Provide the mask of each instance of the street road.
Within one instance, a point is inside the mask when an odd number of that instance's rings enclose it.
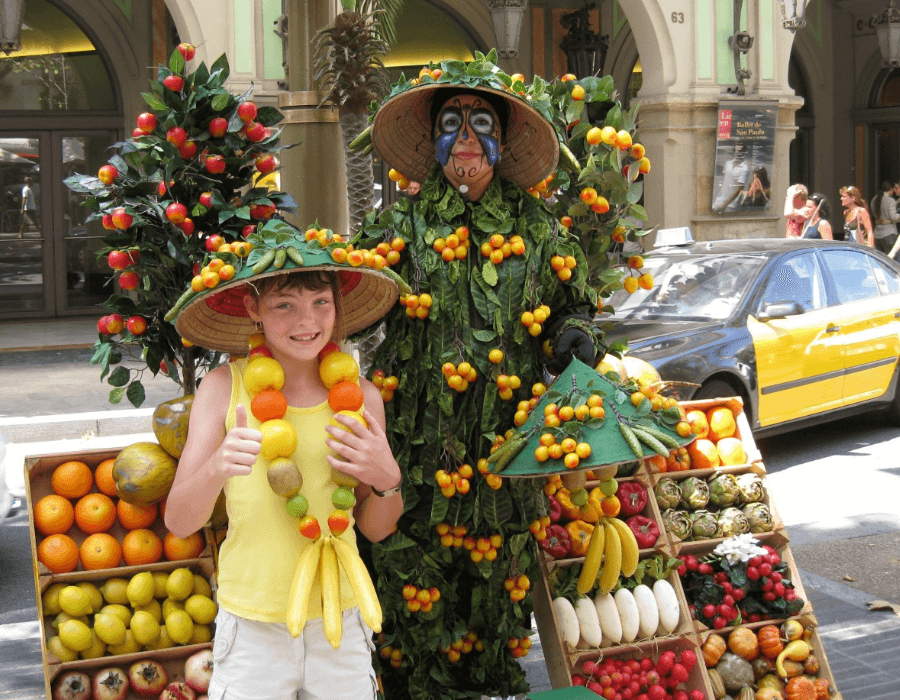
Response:
[[[772,497],[791,538],[794,555],[799,567],[838,598],[851,587],[865,593],[844,598],[851,604],[833,608],[835,617],[826,622],[840,625],[842,616],[872,621],[875,630],[893,624],[892,614],[867,612],[860,600],[881,598],[900,604],[900,506],[897,499],[900,492],[900,431],[871,415],[759,441],[758,445],[770,475],[767,480]],[[27,515],[21,511],[0,524],[0,670],[0,698],[12,700],[36,700],[43,697],[43,688]],[[536,690],[542,690],[541,650],[534,647],[525,664]],[[854,694],[852,687],[841,687],[841,669],[835,669],[839,686],[846,698],[869,698],[877,694]]]

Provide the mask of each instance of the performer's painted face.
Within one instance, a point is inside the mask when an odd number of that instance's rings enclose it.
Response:
[[[440,109],[435,126],[436,155],[448,180],[462,192],[482,192],[493,178],[494,167],[499,160],[502,151],[500,122],[496,113],[489,103],[477,95],[458,95],[449,99]]]

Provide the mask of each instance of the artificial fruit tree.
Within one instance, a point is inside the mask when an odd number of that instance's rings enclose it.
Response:
[[[84,204],[108,231],[98,255],[117,273],[121,293],[113,293],[103,305],[110,313],[98,320],[99,335],[91,362],[101,366],[101,374],[113,387],[108,400],[118,404],[125,396],[136,408],[144,402],[143,371],[171,376],[187,395],[193,394],[200,375],[220,362],[220,355],[184,343],[172,324],[163,318],[192,280],[206,288],[231,278],[237,262],[253,248],[244,239],[279,210],[292,211],[296,204],[290,196],[256,181],[277,170],[281,113],[273,107],[259,107],[249,99],[250,91],[237,97],[224,86],[230,71],[225,55],[208,67],[203,62],[191,73],[185,67],[194,55],[194,47],[183,43],[174,50],[167,65],[161,65],[143,96],[149,109],[138,117],[131,138],[114,145],[118,152],[95,175],[73,175],[64,184],[85,198]],[[206,255],[220,251],[227,253],[213,271],[201,265]],[[135,368],[122,364],[126,355],[139,365]]]

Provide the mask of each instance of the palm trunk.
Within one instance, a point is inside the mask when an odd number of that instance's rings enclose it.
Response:
[[[370,152],[365,154],[351,151],[347,146],[368,126],[367,113],[343,112],[340,115],[340,123],[345,150],[346,171],[351,230],[354,234],[359,229],[367,212],[371,210],[374,196],[373,160]]]

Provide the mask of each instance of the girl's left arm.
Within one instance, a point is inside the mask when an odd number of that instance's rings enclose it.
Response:
[[[870,247],[874,247],[874,237],[872,223],[868,211],[860,207],[859,218],[859,223],[865,232],[866,236],[866,244]]]
[[[356,490],[357,502],[355,513],[356,522],[361,532],[372,542],[380,541],[392,533],[403,510],[403,501],[401,493],[380,497],[373,493],[372,488],[384,492],[389,491],[402,483],[400,468],[393,456],[385,431],[385,416],[382,398],[378,389],[368,380],[361,378],[360,383],[364,394],[365,418],[368,424],[368,429],[352,419],[338,415],[334,418],[347,427],[347,431],[331,426],[325,427],[331,438],[325,442],[338,456],[327,456],[331,466],[358,479],[360,483]]]

